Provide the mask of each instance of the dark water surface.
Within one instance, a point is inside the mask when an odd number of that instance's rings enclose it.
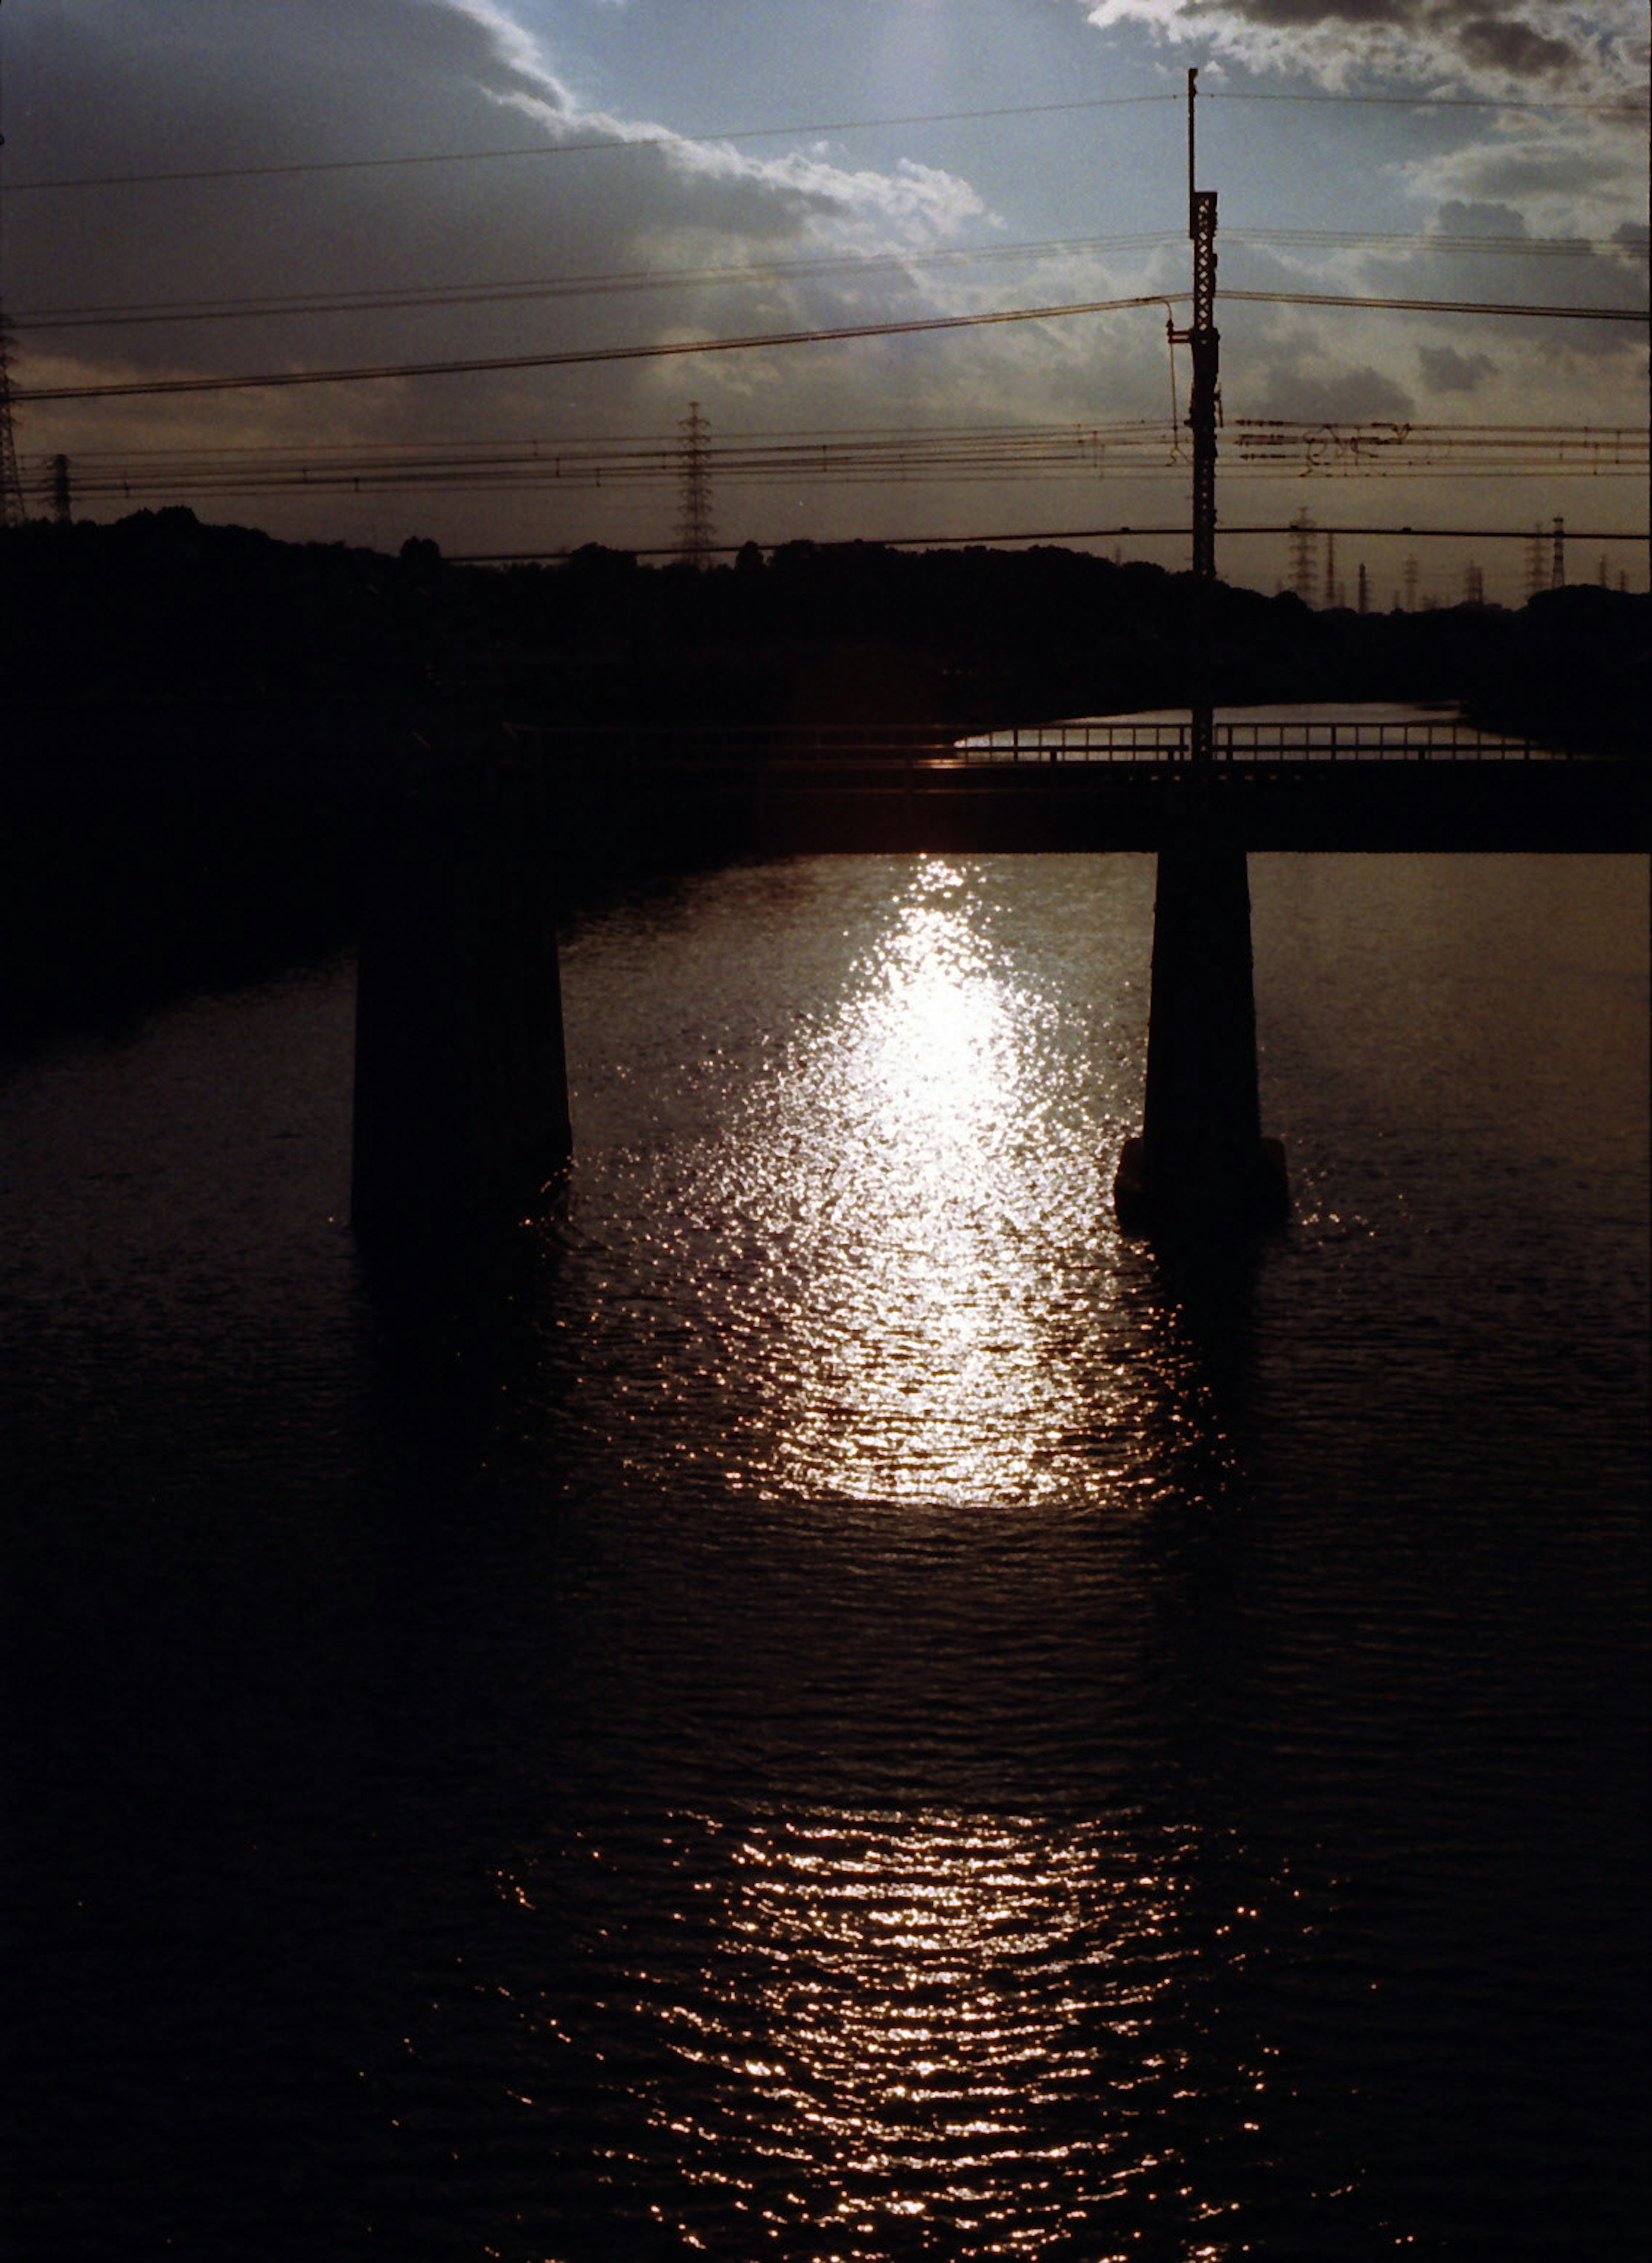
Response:
[[[5,2252],[22,2258],[844,2259],[1616,2258],[1643,2231],[1647,865],[1641,858],[1252,857],[1265,1125],[1288,1141],[1296,1221],[1243,1278],[1173,1279],[1111,1224],[1110,1174],[1140,1104],[1153,864],[1145,857],[839,858],[747,868],[682,884],[584,924],[563,958],[578,1160],[562,1211],[424,1301],[359,1276],[345,1211],[352,976],[343,965],[162,1015],[128,1043],[61,1049],[3,1083],[14,1694],[12,2192]]]

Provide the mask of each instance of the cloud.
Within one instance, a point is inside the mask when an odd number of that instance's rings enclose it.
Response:
[[[927,256],[1051,228],[997,215],[963,170],[932,160],[978,140],[874,146],[815,134],[805,146],[710,141],[674,132],[628,86],[623,43],[599,69],[539,35],[576,13],[531,0],[46,0],[8,15],[8,179],[220,171],[225,177],[9,195],[7,296],[13,314],[141,302],[220,306],[257,296],[271,312],[156,323],[23,329],[14,382],[32,384],[442,360],[827,328],[838,323],[1186,290],[1186,247],[1022,255],[1014,264],[942,264]],[[1171,378],[1163,315],[1148,309],[1069,322],[623,365],[18,409],[25,458],[192,446],[350,449],[619,433],[670,440],[689,396],[720,432],[1168,418]],[[1407,416],[1414,393],[1449,393],[1473,372],[1476,416],[1567,415],[1591,385],[1622,422],[1635,342],[1628,326],[1426,322],[1234,305],[1222,312],[1228,409],[1345,422]],[[1418,140],[1358,146],[1418,204],[1435,235],[1609,234],[1640,221],[1621,145],[1581,113],[1545,141],[1528,114],[1472,112]],[[451,548],[661,539],[676,503],[658,488],[471,495],[432,487],[379,511],[337,495],[252,502],[243,512],[278,530],[386,540],[428,531]],[[1451,245],[1296,248],[1277,257],[1223,242],[1224,286],[1627,303],[1636,271],[1626,244],[1545,269],[1545,247],[1490,264]],[[1052,490],[820,488],[718,498],[725,535],[921,531],[1165,515],[1165,486],[1126,488],[1107,485],[1050,512]],[[1115,0],[1093,13],[1211,42],[1273,40],[1294,66],[1312,36],[1368,63],[1376,40],[1426,32],[1430,11],[1389,0]],[[1455,72],[1480,71],[1456,33],[1516,21],[1576,47],[1579,9],[1439,5]],[[375,304],[300,315],[278,301],[372,292]],[[1402,165],[1469,117],[1470,146]],[[840,23],[829,0],[806,0],[816,33]],[[472,296],[415,306],[432,286],[465,286]],[[513,298],[473,296],[504,283],[537,286]],[[777,46],[775,89],[795,58]],[[248,167],[306,169],[250,179]]]
[[[1403,421],[1415,416],[1415,399],[1391,374],[1370,362],[1355,362],[1328,351],[1317,333],[1304,327],[1268,345],[1260,342],[1248,357],[1243,397],[1244,415],[1267,418],[1287,418],[1309,423],[1345,425],[1378,420]]]
[[[714,331],[726,312],[744,329],[817,327],[867,295],[855,282],[730,285],[719,293],[680,287],[607,296],[36,333],[25,319],[41,309],[265,300],[522,279],[632,275],[678,264],[739,269],[824,253],[911,256],[991,218],[971,184],[942,168],[908,160],[881,169],[840,163],[826,151],[757,156],[586,105],[530,30],[497,0],[289,0],[273,12],[256,0],[125,0],[121,9],[53,9],[10,25],[11,178],[220,171],[222,179],[37,192],[8,199],[8,302],[21,317],[19,384],[45,381],[26,360],[48,351],[94,378],[474,357]],[[373,414],[388,430],[459,413],[484,426],[547,387],[513,378],[376,390]],[[618,406],[641,378],[560,379],[557,397]],[[361,424],[363,408],[334,393],[310,394],[311,414]],[[460,152],[453,163],[359,167],[356,159]],[[241,177],[247,167],[331,166],[277,179]],[[880,287],[904,306],[921,287],[898,271]],[[477,162],[472,152],[532,148],[546,153]]]
[[[1580,60],[1578,49],[1566,40],[1555,39],[1517,18],[1482,16],[1471,18],[1458,27],[1455,34],[1459,47],[1471,62],[1492,68],[1513,77],[1551,76],[1558,77],[1575,68]]]
[[[1403,166],[1398,176],[1410,197],[1439,208],[1437,224],[1445,229],[1447,213],[1500,211],[1504,216],[1495,233],[1508,233],[1510,227],[1537,237],[1606,234],[1640,220],[1645,210],[1645,166],[1629,167],[1618,143],[1583,125],[1560,139],[1514,123],[1494,138],[1480,140]]]
[[[1424,384],[1429,391],[1438,394],[1465,394],[1476,391],[1496,371],[1497,364],[1484,353],[1463,354],[1450,347],[1419,345],[1417,351]]]
[[[1382,72],[1407,81],[1492,95],[1562,93],[1584,98],[1631,99],[1642,93],[1646,52],[1645,14],[1636,0],[1086,0],[1089,20],[1102,30],[1139,23],[1164,40],[1201,45],[1208,53],[1256,70],[1306,72],[1338,87],[1357,71]]]

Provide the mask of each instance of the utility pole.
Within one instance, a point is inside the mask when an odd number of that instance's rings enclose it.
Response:
[[[69,460],[68,455],[61,452],[54,455],[50,489],[50,496],[54,521],[61,524],[70,524],[72,517],[72,494]]]
[[[1195,114],[1197,69],[1187,72],[1187,100],[1188,222],[1193,268],[1192,319],[1187,331],[1170,330],[1172,342],[1187,343],[1190,351],[1191,375],[1187,422],[1192,441],[1192,572],[1200,580],[1216,579],[1216,437],[1220,416],[1219,335],[1214,322],[1216,270],[1217,193],[1197,188]],[[1200,701],[1191,710],[1191,752],[1195,762],[1213,759],[1213,720],[1208,701]]]
[[[22,526],[27,517],[15,445],[10,381],[10,326],[0,302],[0,524],[5,527]],[[4,134],[0,130],[0,150],[4,147]]]
[[[1192,365],[1188,420],[1193,444],[1193,572],[1201,578],[1216,578],[1215,539],[1216,521],[1216,469],[1219,415],[1219,335],[1214,321],[1216,269],[1217,192],[1195,187],[1194,108],[1197,70],[1188,69],[1189,232],[1193,250],[1193,310],[1187,337]]]
[[[0,524],[7,527],[23,525],[27,517],[15,446],[12,422],[9,366],[10,328],[4,312],[0,310]]]

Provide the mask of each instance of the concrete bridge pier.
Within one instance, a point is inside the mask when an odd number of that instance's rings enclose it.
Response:
[[[364,1245],[410,1256],[443,1240],[508,1225],[533,1212],[572,1153],[548,843],[532,784],[511,753],[487,748],[434,764],[409,798],[369,890],[360,949],[355,1054],[351,1220]]]
[[[1158,851],[1143,1130],[1126,1142],[1114,1189],[1120,1225],[1127,1234],[1187,1244],[1252,1234],[1283,1224],[1288,1211],[1284,1148],[1260,1132],[1246,850],[1221,829],[1209,810],[1197,806],[1177,815]]]

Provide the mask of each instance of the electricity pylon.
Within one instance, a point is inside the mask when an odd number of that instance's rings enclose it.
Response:
[[[711,517],[709,462],[709,422],[702,416],[697,401],[690,402],[688,415],[680,423],[679,429],[682,436],[681,508],[679,527],[679,554],[681,562],[703,569],[709,565],[715,545],[715,530]]]
[[[27,517],[14,441],[10,382],[10,329],[5,315],[0,311],[0,524],[9,527],[21,525]]]

